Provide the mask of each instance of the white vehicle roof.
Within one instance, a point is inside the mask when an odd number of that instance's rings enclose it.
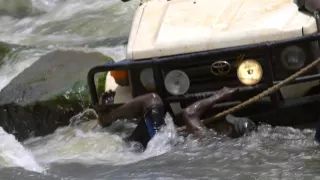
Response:
[[[143,3],[137,10],[133,21],[127,49],[127,58],[140,59],[203,51],[250,44],[276,40],[280,40],[297,37],[307,34],[315,33],[317,31],[315,19],[310,15],[298,11],[298,7],[293,0],[173,0],[169,1],[165,0],[154,0]]]

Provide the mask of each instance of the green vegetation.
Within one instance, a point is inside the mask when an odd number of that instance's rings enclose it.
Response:
[[[108,73],[109,72],[105,72],[103,73],[98,73],[95,78],[96,80],[96,87],[98,96],[99,96],[105,91],[106,77]]]
[[[10,48],[7,44],[0,42],[0,66],[3,62],[3,59],[6,55],[7,54],[10,52]]]

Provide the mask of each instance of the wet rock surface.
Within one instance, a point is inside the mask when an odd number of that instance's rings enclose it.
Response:
[[[17,48],[21,46],[17,45],[16,45],[5,43],[0,41],[0,66],[2,65],[3,59],[13,48]]]
[[[5,43],[1,42],[0,43],[0,59],[2,59],[5,55],[6,54],[10,51],[9,45]]]
[[[73,116],[80,112],[82,108],[78,103],[66,102],[60,107],[54,103],[54,101],[50,100],[46,102],[39,102],[32,104],[24,106],[17,104],[12,103],[3,105],[0,105],[0,126],[9,133],[13,134],[20,142],[30,137],[43,136],[54,132],[58,127],[65,126],[69,124],[69,119]],[[72,106],[72,108],[66,108],[66,106]]]
[[[34,15],[41,13],[41,11],[40,10],[35,8],[32,3],[31,0],[0,0],[0,15],[11,16],[17,18],[22,18],[27,16]]]
[[[42,136],[53,132],[58,127],[69,124],[69,119],[73,116],[89,106],[90,100],[90,96],[86,80],[89,69],[97,65],[100,65],[112,60],[102,54],[94,52],[90,53],[74,51],[62,51],[58,50],[47,54],[43,56],[11,81],[7,86],[0,91],[0,124],[7,132],[15,135],[19,140],[23,140],[31,136]],[[103,76],[97,75],[97,83],[103,83]]]

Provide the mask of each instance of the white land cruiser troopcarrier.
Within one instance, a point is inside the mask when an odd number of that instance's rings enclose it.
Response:
[[[205,92],[217,90],[225,86],[242,88],[241,93],[228,104],[236,104],[247,99],[284,79],[305,66],[319,57],[318,39],[320,39],[318,24],[318,7],[320,7],[320,0],[308,0],[295,2],[294,0],[152,0],[143,3],[138,7],[133,21],[128,43],[126,59],[117,63],[104,65],[92,68],[88,75],[88,80],[91,90],[91,95],[94,107],[98,106],[97,102],[98,98],[93,82],[93,77],[96,72],[109,71],[106,83],[106,90],[116,90],[115,103],[123,103],[139,95],[151,92],[157,92],[167,104],[176,105],[183,107],[197,99],[210,94]],[[288,104],[304,105],[310,103],[298,97],[304,97],[311,87],[318,85],[319,74],[317,69],[313,69],[282,89],[263,100],[262,104],[268,104],[268,109],[273,110]],[[318,100],[316,96],[311,101]]]

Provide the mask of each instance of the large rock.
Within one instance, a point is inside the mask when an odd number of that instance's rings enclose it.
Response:
[[[38,101],[45,101],[60,95],[64,95],[68,98],[81,98],[78,100],[87,103],[89,95],[87,89],[87,73],[93,66],[100,65],[112,60],[100,53],[94,52],[89,53],[74,51],[63,51],[59,50],[46,54],[28,68],[26,69],[16,77],[4,88],[0,92],[0,104],[17,103],[21,105],[26,105]]]
[[[63,51],[59,50],[46,54],[12,80],[7,86],[0,91],[0,125],[9,133],[15,134],[19,140],[23,140],[31,135],[40,136],[52,133],[58,127],[69,124],[69,119],[76,114],[88,107],[90,100],[90,96],[87,84],[87,74],[89,69],[97,65],[100,65],[113,60],[100,53],[93,52],[89,53],[74,51]],[[105,73],[102,73],[96,77],[96,81],[99,87],[104,88]]]
[[[51,100],[42,102],[38,102],[24,106],[19,105],[14,103],[10,104],[0,105],[0,125],[3,129],[9,133],[13,134],[20,142],[30,137],[40,136],[44,136],[48,134],[53,133],[58,127],[65,126],[69,124],[69,119],[73,116],[79,113],[83,109],[78,103],[69,101],[64,101],[60,106],[56,104],[63,102],[58,100]]]

